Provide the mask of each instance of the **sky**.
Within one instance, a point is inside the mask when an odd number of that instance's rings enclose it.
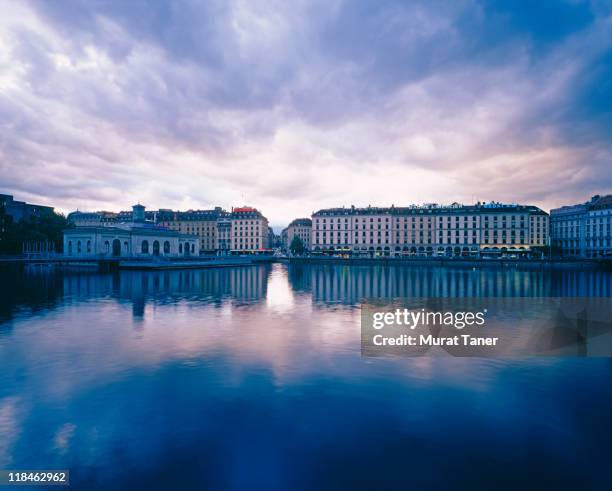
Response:
[[[189,209],[251,205],[261,210],[275,228],[325,207],[495,201],[538,205],[544,209],[587,200],[591,195],[612,193],[612,0],[420,1],[363,0],[222,1],[162,0],[0,1],[0,191],[21,200],[54,206],[59,210],[124,210],[139,201],[149,208]]]

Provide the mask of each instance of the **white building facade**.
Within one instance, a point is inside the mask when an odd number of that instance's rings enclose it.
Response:
[[[590,258],[609,258],[612,254],[612,195],[605,196],[594,196],[587,203],[565,206],[551,210],[551,227],[552,245],[556,253],[563,257]]]
[[[200,252],[200,243],[197,236],[184,234],[158,226],[144,220],[144,206],[136,204],[133,208],[133,221],[123,223],[111,222],[107,224],[91,225],[87,224],[64,230],[64,255],[74,257],[111,257],[138,258],[155,256],[166,257],[183,257],[198,256]]]
[[[292,221],[288,226],[286,230],[286,235],[283,241],[287,251],[290,247],[295,236],[298,236],[301,240],[306,250],[310,250],[311,246],[312,232],[312,220],[309,218],[299,218]]]
[[[542,249],[549,244],[548,239],[549,220],[546,213],[537,207],[520,205],[505,205],[497,203],[479,204],[468,206],[454,204],[450,206],[429,205],[420,207],[356,208],[339,208],[320,210],[312,215],[311,252],[371,256],[462,256],[521,257]]]
[[[157,217],[159,223],[175,231],[193,234],[198,236],[200,241],[200,247],[203,253],[221,255],[251,253],[249,254],[259,253],[269,248],[268,221],[256,208],[247,207],[233,208],[230,213],[218,207],[212,210],[191,210],[183,212],[176,212],[169,210],[159,210]]]
[[[236,254],[255,254],[270,250],[268,227],[268,220],[261,212],[254,208],[248,207],[239,207],[233,208],[230,216],[231,222],[230,238],[231,244],[231,248],[230,252]]]

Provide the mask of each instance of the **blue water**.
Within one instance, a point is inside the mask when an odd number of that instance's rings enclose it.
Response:
[[[71,490],[305,489],[512,489],[611,489],[612,449],[612,362],[608,359],[361,358],[359,301],[362,297],[503,295],[538,296],[611,296],[612,275],[606,272],[487,270],[398,267],[283,266],[279,264],[214,270],[102,273],[36,268],[0,270],[0,469],[71,469]]]

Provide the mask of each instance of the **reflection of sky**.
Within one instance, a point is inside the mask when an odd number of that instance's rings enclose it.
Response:
[[[280,312],[286,312],[291,310],[294,305],[294,298],[291,289],[287,288],[287,272],[283,269],[277,268],[272,272],[268,278],[267,294],[266,301],[267,308]]]
[[[12,460],[10,452],[11,446],[18,436],[20,427],[18,408],[19,398],[15,396],[0,398],[0,466],[9,464]]]
[[[455,473],[462,459],[488,459],[488,448],[498,448],[498,462],[489,462],[489,472],[501,471],[501,462],[516,467],[515,485],[528,476],[529,458],[540,464],[543,473],[561,467],[560,479],[573,484],[593,470],[595,452],[604,457],[607,446],[600,445],[593,422],[612,411],[612,395],[609,390],[610,365],[607,360],[508,361],[476,359],[368,359],[360,357],[360,310],[340,297],[336,302],[323,302],[311,288],[297,283],[283,265],[244,269],[240,272],[191,272],[187,274],[67,275],[54,305],[29,314],[20,312],[0,328],[0,465],[71,467],[83,489],[112,489],[108,484],[95,481],[95,473],[106,475],[117,489],[136,489],[147,481],[150,489],[166,489],[159,474],[200,465],[212,482],[184,470],[184,486],[242,489],[249,478],[269,489],[321,487],[316,476],[326,475],[341,485],[364,486],[374,475],[365,454],[381,469],[394,463],[426,469],[436,466],[468,482],[469,476]],[[129,468],[144,480],[137,485],[121,470]],[[356,469],[355,482],[340,471],[347,466]],[[142,311],[135,315],[133,301],[141,303]],[[565,453],[569,445],[582,450]],[[297,476],[311,476],[301,483]]]

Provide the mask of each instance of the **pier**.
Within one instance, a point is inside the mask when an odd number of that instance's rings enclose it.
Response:
[[[123,269],[138,270],[194,269],[245,266],[274,262],[275,258],[271,256],[227,256],[180,258],[149,258],[105,256],[97,257],[67,256],[59,255],[34,255],[0,256],[0,265],[45,265],[63,267],[92,267],[101,270]]]

